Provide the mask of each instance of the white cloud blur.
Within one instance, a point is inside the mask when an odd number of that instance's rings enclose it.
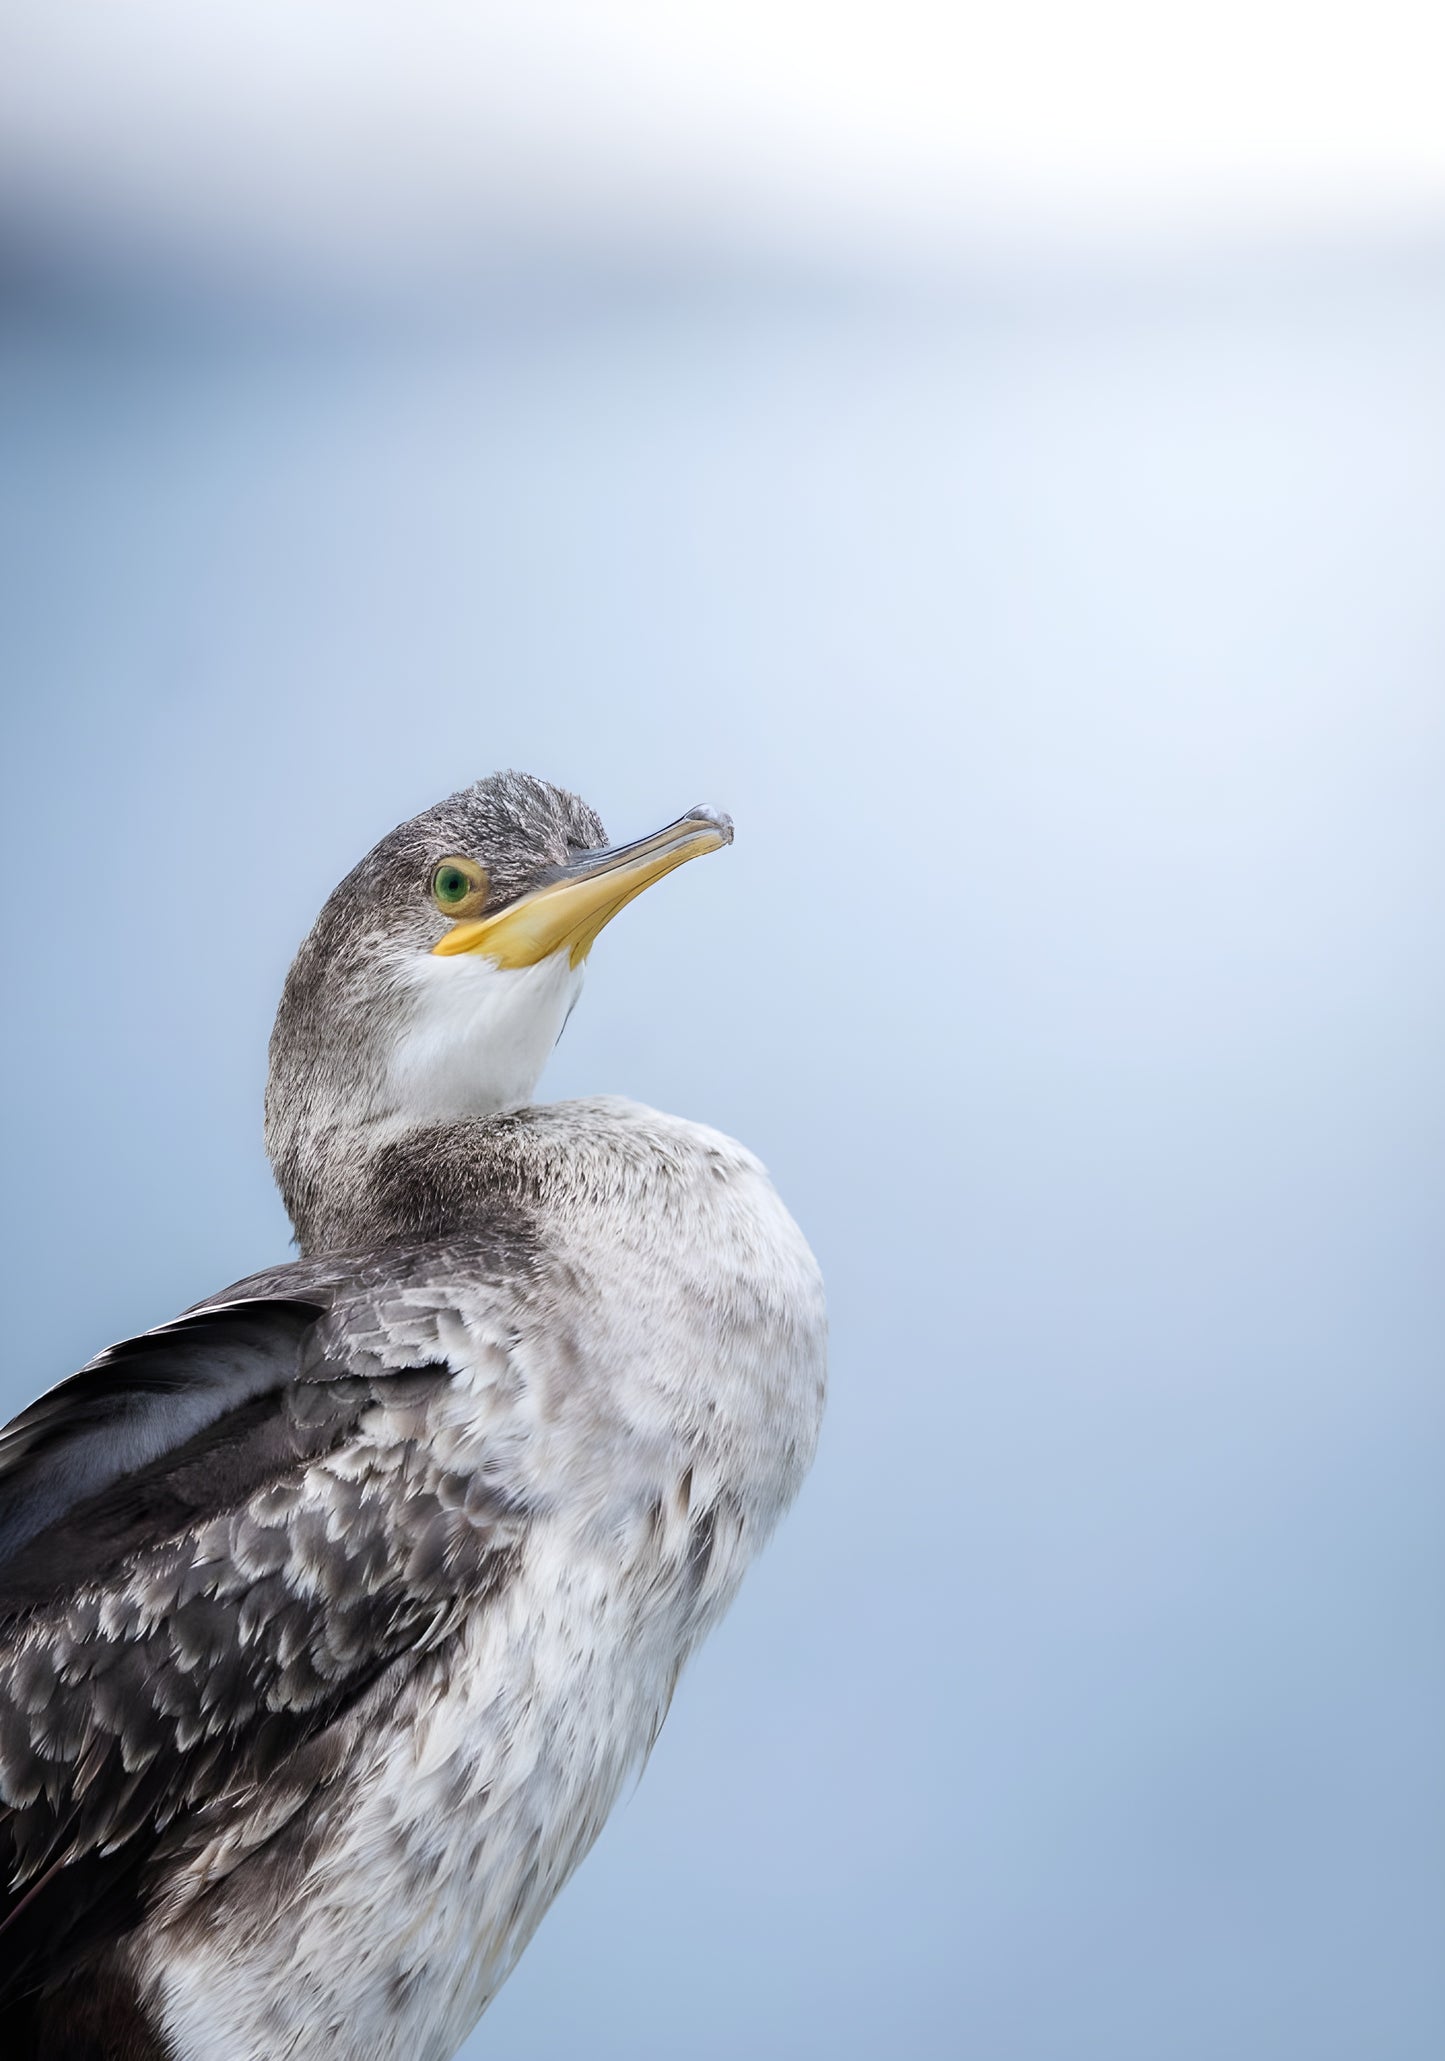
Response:
[[[982,6],[807,0],[405,0],[4,0],[0,7],[0,177],[8,210],[123,223],[150,236],[337,259],[440,258],[519,242],[740,241],[747,245],[935,252],[997,234],[1146,234],[1241,224],[1360,223],[1432,213],[1445,202],[1445,124],[1440,120],[1439,10],[1404,0],[1329,6],[1302,0],[1227,0],[1185,8],[1134,0],[1013,0]]]

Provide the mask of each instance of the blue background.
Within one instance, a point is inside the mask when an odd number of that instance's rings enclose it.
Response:
[[[4,683],[5,1410],[100,1346],[283,1254],[288,1234],[260,1149],[265,1037],[288,957],[332,883],[390,825],[485,770],[513,763],[581,789],[617,836],[640,834],[702,798],[734,812],[736,847],[643,900],[604,939],[545,1092],[621,1091],[722,1125],[762,1152],[825,1265],[834,1325],[831,1415],[805,1496],[684,1685],[655,1756],[467,2051],[516,2057],[979,2056],[981,2061],[1427,2061],[1445,2042],[1441,1334],[1445,269],[1433,248],[1180,266],[967,270],[945,288],[720,274],[496,287],[467,308],[381,323],[240,322],[119,293],[12,292],[0,332],[0,636]]]

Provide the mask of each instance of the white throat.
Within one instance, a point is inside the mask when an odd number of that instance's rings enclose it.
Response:
[[[504,969],[479,954],[413,957],[406,968],[408,1023],[393,1052],[391,1074],[395,1117],[407,1126],[484,1115],[528,1103],[582,986],[584,966],[571,967],[566,948],[527,968]]]

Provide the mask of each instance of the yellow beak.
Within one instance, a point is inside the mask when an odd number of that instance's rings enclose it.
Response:
[[[541,887],[496,914],[455,923],[433,949],[439,955],[479,952],[505,969],[531,966],[566,947],[573,968],[584,959],[602,928],[631,900],[675,867],[730,843],[734,834],[729,816],[700,806],[665,829],[632,844],[587,853]]]

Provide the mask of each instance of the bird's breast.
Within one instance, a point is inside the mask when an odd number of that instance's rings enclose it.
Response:
[[[657,1736],[684,1661],[731,1601],[744,1571],[800,1484],[816,1440],[823,1396],[825,1323],[821,1285],[810,1251],[755,1158],[719,1134],[622,1102],[559,1105],[502,1128],[510,1190],[531,1197],[526,1249],[509,1268],[468,1274],[458,1258],[415,1262],[382,1323],[337,1309],[334,1345],[396,1366],[444,1360],[452,1375],[421,1412],[376,1407],[365,1436],[424,1459],[429,1481],[463,1484],[460,1507],[506,1511],[507,1577],[463,1612],[452,1634],[360,1717],[347,1773],[307,1825],[303,1880],[241,1868],[199,1920],[150,1931],[145,1958],[178,2059],[275,2052],[314,2061],[343,2049],[356,2061],[443,2061],[485,2007]]]

